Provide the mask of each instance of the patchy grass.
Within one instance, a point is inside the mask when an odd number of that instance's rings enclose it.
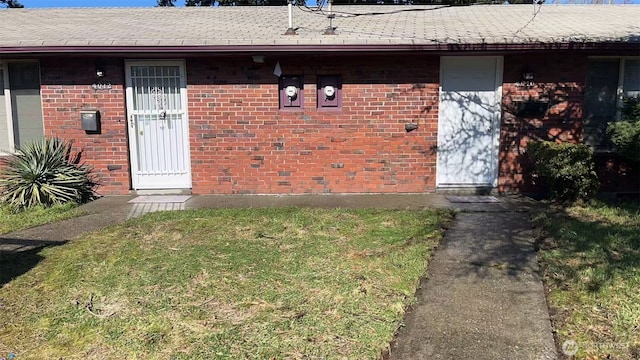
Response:
[[[19,359],[276,359],[377,359],[388,347],[408,305],[413,304],[415,290],[426,269],[426,261],[439,241],[452,213],[441,211],[333,210],[288,208],[284,209],[227,209],[156,213],[83,237],[64,246],[47,248],[39,253],[45,258],[29,272],[7,283],[0,291],[0,354],[14,352]]]
[[[63,220],[81,215],[81,211],[77,209],[77,205],[72,203],[63,205],[59,205],[47,208],[38,206],[29,208],[19,212],[13,213],[7,206],[0,205],[0,234],[3,234],[28,228],[53,222]]]
[[[575,340],[578,345],[577,359],[640,359],[640,208],[637,204],[615,206],[602,203],[595,203],[588,206],[576,206],[561,210],[552,210],[539,216],[535,222],[545,230],[541,240],[539,258],[543,268],[545,280],[549,290],[548,299],[553,314],[552,318],[559,345],[568,340]]]

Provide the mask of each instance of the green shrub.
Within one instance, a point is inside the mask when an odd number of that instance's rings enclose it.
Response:
[[[636,164],[640,163],[640,96],[633,98],[624,98],[621,113],[621,120],[617,122],[608,123],[607,134],[609,138],[622,158],[632,163]]]
[[[563,143],[559,144],[546,141],[531,141],[527,146],[527,153],[534,166],[534,175],[547,186],[554,200],[565,201],[588,200],[597,192],[599,184],[593,159],[593,150],[587,146],[581,144]]]
[[[72,152],[72,142],[53,138],[32,141],[19,149],[15,155],[9,157],[0,171],[0,187],[1,191],[0,200],[16,211],[35,205],[49,206],[73,202],[80,203],[90,200],[95,196],[94,189],[97,185],[92,176],[92,169],[85,164],[81,163],[81,154]]]

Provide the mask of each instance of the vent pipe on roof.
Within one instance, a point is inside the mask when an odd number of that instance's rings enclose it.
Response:
[[[329,25],[325,30],[322,35],[336,35],[335,29],[332,25],[332,19],[334,19],[336,15],[332,13],[332,4],[333,0],[328,0],[328,13],[327,17],[329,20]]]
[[[288,35],[297,35],[296,31],[293,27],[293,16],[292,12],[293,12],[292,8],[293,6],[292,4],[293,0],[288,0],[288,28],[286,32],[283,34]]]

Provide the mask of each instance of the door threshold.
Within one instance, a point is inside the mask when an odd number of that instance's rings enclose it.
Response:
[[[192,195],[192,189],[174,189],[168,188],[166,189],[141,189],[132,191],[137,195]]]
[[[488,186],[448,186],[446,187],[437,187],[435,191],[436,193],[454,195],[498,195],[498,189],[494,187]]]

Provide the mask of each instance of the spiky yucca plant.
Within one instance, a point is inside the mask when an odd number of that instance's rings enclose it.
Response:
[[[56,138],[45,138],[30,142],[18,149],[16,153],[8,158],[5,165],[0,167],[0,200],[16,211],[35,205],[49,206],[73,202],[81,203],[92,199],[95,195],[94,190],[97,184],[94,179],[91,167],[81,162],[81,152],[72,152],[72,141],[63,140]]]

